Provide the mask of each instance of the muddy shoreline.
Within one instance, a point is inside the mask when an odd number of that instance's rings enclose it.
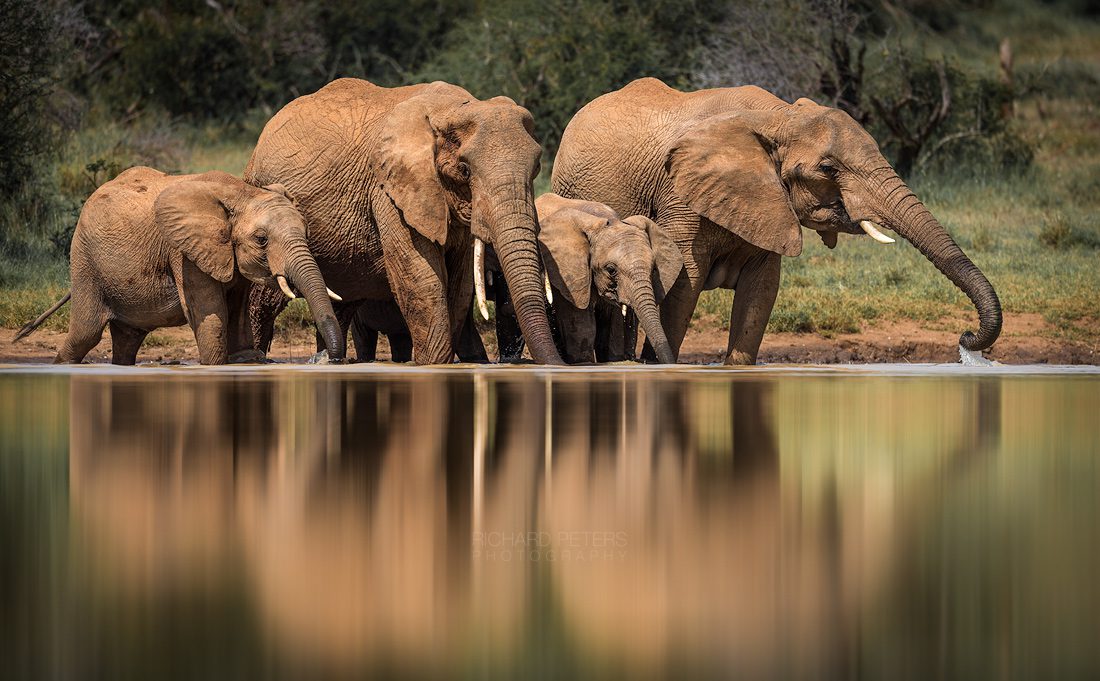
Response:
[[[766,364],[938,363],[958,362],[958,329],[966,328],[964,320],[944,320],[931,324],[904,320],[876,324],[858,333],[833,335],[781,333],[766,334],[761,349],[760,362]],[[1055,337],[1051,327],[1038,314],[1005,314],[1005,331],[986,357],[1005,364],[1100,364],[1100,342]],[[49,364],[64,337],[62,332],[41,330],[17,344],[12,344],[15,329],[0,329],[0,364]],[[155,342],[144,345],[138,357],[139,362],[197,361],[197,352],[189,328],[177,327],[157,330],[152,336]],[[728,332],[716,325],[696,323],[689,332],[681,350],[681,364],[712,364],[721,362]],[[291,334],[281,334],[275,339],[270,357],[281,361],[305,362],[314,352],[314,335],[304,329]],[[110,363],[110,335],[105,333],[102,342],[88,355],[87,362]],[[378,356],[384,360],[389,358],[388,347],[381,338]]]

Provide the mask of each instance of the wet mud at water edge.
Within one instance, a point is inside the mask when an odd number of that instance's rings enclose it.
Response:
[[[1100,670],[1100,374],[1093,370],[967,370],[957,367],[630,370],[430,369],[353,370],[349,367],[124,370],[86,366],[65,370],[8,368],[0,380],[0,677],[21,678],[731,678],[765,679],[1096,678]]]

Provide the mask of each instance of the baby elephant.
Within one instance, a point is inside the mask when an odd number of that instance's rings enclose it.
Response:
[[[656,223],[640,214],[621,219],[612,209],[601,203],[568,199],[549,192],[537,198],[536,206],[540,227],[539,241],[553,297],[552,305],[566,362],[592,362],[597,331],[596,306],[612,307],[612,315],[618,315],[619,308],[631,307],[661,363],[674,363],[674,357],[660,322],[658,304],[677,279],[683,267],[683,260],[678,248]]]
[[[331,358],[343,359],[346,344],[328,297],[339,298],[327,289],[306,241],[306,224],[279,184],[259,189],[221,171],[172,177],[151,168],[139,167],[127,170],[95,191],[85,204],[76,227],[71,248],[71,316],[69,332],[54,363],[79,363],[101,338],[104,326],[110,324],[113,364],[134,364],[142,340],[154,328],[189,324],[194,332],[202,364],[220,364],[250,354],[252,346],[246,303],[251,282],[280,287],[287,296],[294,297],[292,286],[302,292],[324,337]],[[21,331],[17,339],[28,334],[66,301],[67,297]]]

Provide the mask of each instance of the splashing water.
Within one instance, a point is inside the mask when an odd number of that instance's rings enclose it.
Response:
[[[961,364],[965,366],[994,366],[1000,363],[985,358],[980,351],[971,351],[960,345],[959,350]]]

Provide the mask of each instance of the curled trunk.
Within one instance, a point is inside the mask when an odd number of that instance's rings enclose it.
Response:
[[[543,281],[544,274],[537,242],[537,228],[530,183],[523,178],[507,178],[500,181],[489,183],[490,194],[474,202],[473,222],[484,226],[483,232],[489,235],[499,260],[510,291],[519,324],[533,359],[541,364],[563,364],[554,342],[547,315]]]
[[[1002,325],[1002,314],[1000,302],[995,290],[979,268],[971,261],[937,220],[892,170],[884,184],[881,196],[895,197],[882,211],[883,222],[912,244],[967,296],[975,306],[979,315],[979,329],[977,333],[967,331],[960,337],[960,345],[970,351],[980,351],[989,348],[998,338]]]
[[[346,339],[332,307],[324,281],[316,262],[303,241],[288,246],[286,256],[286,275],[307,301],[312,316],[331,358],[337,360],[343,360],[346,355]]]

